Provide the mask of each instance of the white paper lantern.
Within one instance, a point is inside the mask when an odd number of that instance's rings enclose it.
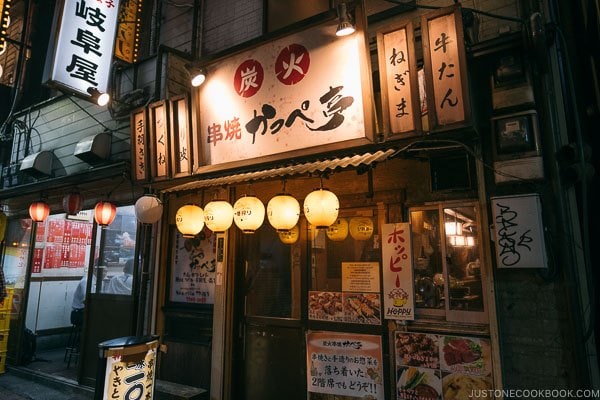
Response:
[[[349,231],[349,227],[348,222],[345,218],[338,218],[332,225],[327,228],[326,234],[329,239],[333,241],[341,241],[345,240],[348,235]]]
[[[299,238],[300,230],[299,232],[299,228],[297,225],[286,231],[282,231],[278,232],[279,237],[282,243],[287,244],[292,244],[296,243]]]
[[[330,191],[323,189],[318,189],[308,194],[304,200],[303,207],[305,216],[309,223],[313,225],[317,228],[326,228],[333,224],[337,220],[339,208],[339,201],[336,195]]]
[[[265,215],[265,208],[263,203],[255,196],[244,196],[236,201],[233,207],[233,216],[236,226],[245,233],[253,233],[262,225]]]
[[[161,218],[163,211],[163,205],[161,200],[157,196],[153,195],[144,195],[137,200],[134,207],[136,216],[139,222],[146,224],[152,224],[156,222]]]
[[[269,223],[279,232],[282,231],[286,231],[292,229],[298,222],[300,214],[300,206],[298,201],[293,196],[282,194],[274,197],[268,202],[267,209],[267,215]]]
[[[373,235],[374,227],[373,222],[371,218],[365,217],[350,218],[349,227],[350,235],[356,240],[367,240]]]
[[[177,228],[182,235],[187,238],[193,237],[199,233],[204,227],[204,212],[200,206],[190,204],[182,206],[178,210],[175,219]]]
[[[207,227],[214,232],[224,232],[233,224],[233,207],[227,201],[221,200],[215,200],[206,204],[204,208],[204,220]]]

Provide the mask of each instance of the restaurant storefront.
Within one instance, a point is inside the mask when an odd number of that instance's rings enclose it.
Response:
[[[381,124],[375,121],[368,63],[351,61],[367,58],[365,30],[345,38],[334,37],[336,21],[329,21],[204,65],[208,78],[191,96],[191,133],[171,118],[172,132],[163,136],[153,115],[165,105],[148,106],[148,116],[134,113],[133,127],[148,127],[150,142],[135,139],[133,155],[151,152],[148,163],[138,163],[140,175],[147,169],[161,171],[161,151],[176,158],[165,157],[164,174],[174,176],[182,161],[213,172],[177,185],[160,184],[163,199],[167,205],[162,253],[167,265],[164,316],[167,345],[204,355],[193,363],[204,372],[211,371],[210,391],[217,398],[275,398],[281,396],[318,399],[337,398],[462,398],[470,389],[492,390],[501,379],[499,350],[495,335],[492,265],[488,234],[482,227],[490,225],[480,197],[483,172],[473,158],[468,86],[463,48],[448,46],[448,60],[431,57],[428,62],[454,66],[444,82],[455,96],[438,98],[446,107],[438,108],[426,101],[439,93],[418,91],[432,67],[416,69],[412,25],[402,21],[379,28],[380,60],[389,66],[380,70],[386,106]],[[422,17],[439,37],[440,22],[452,36],[463,29],[453,25],[459,8],[448,8]],[[186,234],[189,206],[203,208],[205,224],[197,234]],[[209,229],[218,217],[212,207],[214,202],[227,202],[231,218],[224,227]],[[419,135],[423,124],[447,130],[453,127],[463,135],[425,138]],[[185,319],[198,321],[196,333],[182,333],[175,328]],[[170,150],[151,141],[170,136]],[[290,225],[278,221],[279,213],[295,216]],[[199,385],[198,379],[186,374],[179,381]],[[402,69],[406,87],[399,91],[398,71]],[[183,362],[188,358],[178,350],[175,358]],[[212,356],[208,359],[204,346],[210,347]],[[433,80],[429,87],[441,90]]]
[[[500,27],[489,21],[480,29],[472,9],[460,5],[427,7],[381,6],[380,2],[344,2],[335,14],[333,3],[299,8],[303,17],[294,18],[271,1],[260,2],[266,23],[258,20],[230,25],[232,30],[266,25],[267,35],[218,52],[209,47],[218,40],[205,34],[218,2],[195,1],[190,25],[192,54],[168,47],[186,15],[170,3],[152,11],[164,14],[164,31],[151,31],[168,45],[157,46],[156,61],[121,68],[116,75],[135,91],[155,85],[155,93],[114,124],[112,159],[127,160],[123,172],[88,180],[80,188],[90,194],[80,220],[60,213],[61,194],[51,192],[51,215],[31,241],[5,249],[5,260],[20,259],[19,282],[37,308],[26,313],[29,325],[45,333],[68,333],[67,308],[55,319],[42,311],[44,287],[66,285],[67,298],[82,275],[90,281],[87,299],[91,308],[83,328],[78,383],[93,386],[97,342],[123,335],[158,335],[156,379],[209,390],[211,399],[463,399],[473,394],[523,383],[532,374],[535,386],[593,384],[596,374],[589,340],[579,343],[569,327],[580,320],[577,305],[587,292],[565,295],[556,265],[558,257],[568,266],[573,261],[564,247],[550,258],[548,227],[562,226],[559,201],[551,201],[546,179],[555,177],[553,123],[547,111],[555,107],[540,88],[550,89],[538,64],[528,58],[529,42],[522,40],[521,20]],[[91,206],[109,194],[118,207],[117,221],[102,229],[91,215]],[[131,294],[105,294],[109,281],[130,259],[134,264]],[[532,360],[549,365],[578,366],[580,374],[564,376],[554,371],[531,372]],[[152,198],[152,220],[142,221],[134,202]],[[11,216],[7,238],[29,222],[22,210]],[[358,30],[349,36],[335,36],[345,13]],[[22,195],[13,190],[8,206],[33,201],[38,189]],[[58,243],[71,245],[72,263],[51,250]],[[201,86],[186,86],[194,70],[206,74]],[[489,26],[504,33],[478,39]],[[213,51],[200,58],[195,46]],[[44,104],[41,121],[53,110]],[[87,233],[74,233],[83,223]],[[60,327],[42,325],[62,320]],[[73,177],[64,187],[75,187]],[[79,112],[71,105],[68,116]]]

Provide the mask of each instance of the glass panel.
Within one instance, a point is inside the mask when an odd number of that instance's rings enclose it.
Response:
[[[30,246],[32,221],[29,219],[14,219],[8,221],[7,229],[5,235],[5,242],[4,257],[2,265],[4,274],[5,282],[7,286],[22,289],[24,285]]]
[[[417,308],[434,309],[443,309],[445,305],[444,302],[444,283],[443,262],[439,230],[439,211],[436,207],[435,209],[425,210],[411,211],[410,215],[413,243],[414,278],[415,282],[415,302]]]
[[[92,289],[96,283],[96,292],[124,295],[131,295],[133,279],[133,270],[137,225],[137,221],[133,205],[132,206],[118,207],[115,219],[110,225],[104,228],[98,226],[97,241],[98,256],[95,260],[94,274],[92,284]]]
[[[288,318],[298,318],[292,314],[292,301],[300,301],[292,298],[292,254],[290,245],[282,243],[277,233],[268,223],[264,223],[254,234],[244,234],[242,240],[245,270],[246,310],[246,316],[254,316]],[[295,281],[299,277],[294,277]]]
[[[444,208],[444,221],[447,267],[449,279],[449,308],[453,310],[474,311],[484,311],[483,303],[480,261],[480,250],[478,238],[479,230],[476,215],[476,209],[472,207],[454,207],[452,208]]]

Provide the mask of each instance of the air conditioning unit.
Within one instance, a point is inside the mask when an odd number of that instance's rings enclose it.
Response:
[[[52,172],[52,161],[54,156],[51,151],[42,151],[35,153],[31,154],[25,157],[21,162],[19,170],[23,173],[31,176],[37,179],[45,178],[51,176]]]
[[[93,165],[102,163],[109,159],[110,155],[112,138],[110,134],[106,132],[102,132],[82,139],[75,145],[74,155],[89,164]]]

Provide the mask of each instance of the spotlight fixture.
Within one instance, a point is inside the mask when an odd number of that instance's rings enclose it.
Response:
[[[95,102],[100,106],[104,106],[108,104],[110,100],[110,95],[107,93],[103,93],[94,87],[90,87],[86,90],[90,95],[91,100]]]
[[[355,32],[355,27],[353,23],[353,20],[351,16],[348,11],[347,2],[340,2],[337,7],[337,11],[338,17],[339,22],[336,31],[336,36],[340,37],[349,35]]]
[[[189,64],[186,66],[187,68],[191,84],[194,87],[198,87],[203,84],[206,78],[207,72],[205,68],[194,64]]]

